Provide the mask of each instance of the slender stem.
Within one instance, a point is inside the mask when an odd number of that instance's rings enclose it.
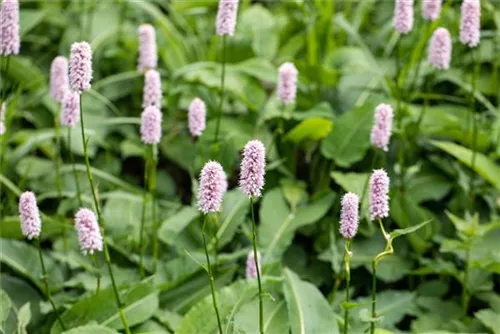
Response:
[[[470,101],[471,105],[470,110],[470,114],[472,118],[472,149],[471,166],[470,164],[471,171],[469,183],[469,199],[470,209],[473,210],[474,200],[474,188],[475,168],[477,145],[477,131],[478,133],[477,124],[477,118],[475,112],[475,96],[477,80],[479,69],[479,61],[475,55],[474,50],[471,50],[472,55],[473,59],[473,66],[474,66],[471,85],[471,92]]]
[[[219,331],[220,334],[222,334],[223,333],[222,328],[220,317],[218,309],[215,288],[214,279],[210,262],[209,254],[205,235],[205,227],[208,219],[208,215],[204,215],[204,221],[202,229],[202,234],[204,245],[207,264],[207,271],[209,278],[210,285],[212,296],[213,305],[216,313],[217,320]]]
[[[346,296],[345,300],[344,319],[344,334],[348,334],[349,312],[349,307],[348,303],[350,302],[350,282],[351,278],[350,271],[350,260],[352,256],[351,250],[351,239],[347,239],[349,240],[346,240],[345,249],[345,254],[344,259],[345,263],[346,285]]]
[[[58,321],[63,331],[67,329],[66,328],[58,312],[52,297],[49,286],[48,275],[46,271],[46,270],[43,258],[40,239],[41,236],[39,236],[36,241],[39,253],[40,262],[41,264],[43,277],[46,290],[46,294],[49,301],[56,315]]]
[[[72,139],[71,132],[72,131],[71,127],[68,127],[68,132],[67,136],[68,142],[68,149],[73,172],[74,179],[77,192],[77,196],[79,207],[83,206],[81,195],[80,184],[79,186],[78,176],[74,160],[74,157],[71,145],[71,137]]]
[[[94,265],[96,272],[96,295],[98,295],[100,290],[101,282],[101,276],[99,268],[96,254],[91,254],[90,257]]]
[[[89,159],[87,146],[88,146],[85,136],[83,110],[82,102],[82,98],[80,96],[80,120],[82,140],[87,174],[95,207],[97,214],[101,227],[101,232],[103,240],[103,248],[106,261],[114,292],[116,300],[117,305],[119,310],[120,317],[124,326],[126,334],[131,334],[127,319],[123,310],[123,305],[121,301],[112,269],[107,243],[105,238],[104,227],[104,220],[102,216],[97,197],[96,190],[94,186],[92,174],[91,172]]]
[[[263,296],[261,280],[261,270],[259,267],[259,263],[257,247],[257,229],[255,221],[254,208],[254,198],[252,197],[250,198],[251,214],[252,218],[253,238],[253,244],[254,258],[256,267],[258,283],[259,295],[259,323],[260,333],[262,334],[264,333],[263,300]]]
[[[149,175],[149,171],[151,163],[151,157],[149,145],[147,145],[146,150],[146,154],[144,172],[144,183],[143,198],[141,218],[140,233],[139,248],[140,256],[139,267],[140,277],[144,279],[144,263],[143,265],[145,248],[144,245],[144,231],[146,210],[147,206],[149,182],[148,179]]]
[[[221,38],[223,39],[222,58],[222,64],[221,85],[220,100],[218,109],[217,114],[216,130],[215,131],[214,143],[218,142],[219,133],[220,129],[220,123],[222,115],[223,106],[225,91],[225,78],[226,56],[226,45],[227,47],[226,35],[225,35]]]
[[[56,185],[59,204],[62,199],[62,185],[61,170],[60,172],[61,166],[61,152],[60,135],[60,131],[59,116],[54,117],[55,139],[55,147],[56,145],[55,153],[55,157],[56,179]],[[64,222],[63,227],[63,246],[65,251],[69,250],[67,234],[67,224],[68,223]]]
[[[159,223],[157,215],[157,202],[155,192],[156,194],[156,182],[157,162],[156,145],[151,146],[151,157],[152,157],[150,166],[151,170],[149,178],[149,189],[150,195],[152,202],[152,208],[153,236],[153,271],[156,271],[156,267],[159,255],[159,240],[158,235]]]
[[[372,276],[373,274],[372,281],[372,310],[371,315],[372,319],[370,327],[370,334],[374,334],[375,333],[375,329],[376,309],[376,286],[377,282],[376,275],[376,271],[377,263],[375,259],[372,262]]]

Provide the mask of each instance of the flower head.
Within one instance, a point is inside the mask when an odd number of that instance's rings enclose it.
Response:
[[[67,90],[69,90],[68,64],[67,58],[62,56],[58,56],[52,61],[51,68],[50,79],[50,83],[51,95],[54,100],[61,103]]]
[[[256,279],[257,277],[257,264],[258,262],[258,267],[261,273],[261,256],[260,252],[257,252],[257,256],[258,258],[256,263],[254,254],[255,255],[253,250],[251,250],[248,255],[246,265],[246,278],[251,279]]]
[[[86,42],[76,42],[71,45],[71,51],[69,69],[69,75],[71,88],[75,91],[81,93],[91,88],[92,70],[92,53],[90,45]]]
[[[41,232],[41,220],[39,211],[34,193],[29,191],[25,191],[27,192],[22,193],[19,200],[19,211],[21,226],[22,234],[29,239],[35,238],[39,236]]]
[[[279,69],[278,81],[277,94],[279,98],[284,105],[290,104],[294,102],[296,98],[297,84],[297,80],[298,72],[296,68],[293,63],[287,62],[281,65]]]
[[[5,117],[5,113],[6,105],[4,101],[0,106],[0,136],[4,134],[6,130],[5,123],[4,124]]]
[[[149,24],[143,24],[139,26],[139,40],[140,44],[139,51],[138,67],[138,71],[143,72],[149,69],[155,69],[157,66],[158,58],[157,53],[156,34],[155,30],[153,26]]]
[[[452,47],[452,43],[450,34],[448,30],[444,28],[437,28],[434,33],[430,41],[428,60],[436,69],[445,70],[449,68],[451,59]]]
[[[215,161],[210,161],[206,163],[201,172],[198,193],[198,206],[199,210],[206,214],[210,212],[220,212],[224,194],[227,188],[226,175],[221,165]]]
[[[188,124],[190,133],[193,137],[197,137],[201,136],[206,126],[206,107],[204,101],[199,98],[194,98],[189,107],[188,118]]]
[[[479,44],[480,40],[480,26],[481,6],[479,0],[463,0],[461,8],[460,38],[461,43],[470,47],[475,47]]]
[[[73,128],[77,124],[80,119],[80,94],[71,90],[67,90],[62,101],[61,124]]]
[[[146,144],[150,144],[154,145],[159,143],[161,138],[161,131],[162,115],[157,106],[153,106],[146,107],[141,116],[141,137],[142,141]]]
[[[262,142],[258,140],[251,140],[245,146],[243,152],[243,157],[240,168],[241,168],[240,175],[240,188],[243,193],[250,197],[260,197],[262,189],[264,185],[264,179],[266,162],[265,157],[265,148]]]
[[[375,117],[373,126],[371,132],[371,142],[373,146],[381,149],[387,152],[390,138],[391,134],[392,127],[393,111],[391,106],[387,104],[379,104],[375,110]]]
[[[20,36],[19,13],[19,5],[18,0],[3,0],[2,5],[0,9],[0,56],[2,55],[6,56],[11,55],[15,55],[19,54],[20,48]]]
[[[161,80],[160,75],[158,71],[151,69],[146,72],[145,77],[144,87],[143,94],[143,108],[153,105],[160,109],[161,105],[162,95]]]
[[[388,176],[386,172],[382,169],[377,169],[379,170],[374,170],[370,178],[370,214],[371,220],[388,217],[389,213],[389,185],[390,181]]]
[[[85,208],[81,208],[75,215],[75,228],[77,232],[79,240],[80,248],[83,254],[92,254],[96,251],[102,251],[103,247],[103,241],[98,223],[94,212],[89,209]]]
[[[413,26],[414,18],[413,6],[414,0],[395,0],[395,5],[393,21],[393,26],[399,33],[403,34],[407,34],[412,30]]]
[[[233,36],[234,34],[236,24],[238,4],[239,0],[219,0],[219,4],[216,21],[216,33],[221,36],[226,35]]]
[[[359,223],[359,198],[357,194],[352,193],[348,193],[343,196],[341,204],[341,211],[340,232],[342,236],[346,239],[352,239],[356,235]]]
[[[422,3],[422,11],[424,19],[431,21],[435,21],[439,16],[441,10],[442,0],[423,0]]]

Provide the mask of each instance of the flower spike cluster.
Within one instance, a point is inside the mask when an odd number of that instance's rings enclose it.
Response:
[[[199,210],[206,214],[210,212],[220,212],[224,194],[227,189],[227,177],[221,165],[215,161],[208,161],[201,171],[197,201]]]
[[[423,18],[430,21],[434,21],[439,18],[440,13],[442,4],[442,0],[423,0],[422,3],[422,10]]]
[[[86,208],[82,208],[76,213],[75,218],[75,228],[77,232],[80,246],[81,250],[84,255],[91,254],[97,251],[102,251],[103,247],[103,241],[98,223],[94,212]]]
[[[62,101],[61,124],[65,126],[73,128],[77,124],[80,119],[80,94],[76,92],[67,90]]]
[[[394,28],[401,34],[408,34],[412,30],[414,21],[414,12],[413,8],[414,0],[396,0],[395,5],[393,23]]]
[[[153,69],[146,71],[144,82],[143,99],[143,108],[150,106],[155,106],[159,109],[161,107],[162,93],[161,82],[161,78],[159,72]]]
[[[357,194],[352,193],[348,193],[343,196],[341,204],[341,210],[340,231],[341,235],[346,239],[352,239],[356,235],[359,223],[359,198]]]
[[[432,65],[434,67],[439,70],[445,70],[449,68],[451,59],[452,47],[452,43],[450,34],[448,30],[440,27],[436,29],[430,41],[428,60]]]
[[[50,89],[52,98],[56,101],[61,103],[66,93],[69,89],[68,65],[68,61],[66,57],[61,56],[57,56],[52,62],[51,66],[50,81]]]
[[[199,98],[194,98],[189,107],[188,116],[188,124],[190,133],[193,137],[197,137],[201,136],[206,126],[206,106],[203,100]]]
[[[153,26],[149,24],[143,24],[139,26],[139,40],[140,44],[139,51],[138,68],[137,66],[138,71],[143,72],[149,69],[155,69],[157,66],[158,58],[157,53],[156,34],[155,30]]]
[[[19,54],[20,48],[20,36],[19,13],[19,4],[18,0],[3,0],[2,5],[0,9],[0,56],[16,55]]]
[[[393,111],[392,107],[387,104],[380,104],[376,107],[375,114],[375,118],[373,126],[371,132],[371,140],[372,146],[379,148],[387,152],[390,139],[392,129]]]
[[[258,140],[252,140],[245,145],[243,152],[243,158],[241,163],[240,180],[239,184],[242,192],[250,197],[260,197],[264,183],[265,167],[266,163],[265,156],[265,148],[262,142]]]
[[[380,219],[385,218],[389,216],[389,185],[390,181],[388,175],[383,169],[373,170],[370,180],[370,214],[371,220]]]
[[[233,36],[235,31],[236,22],[237,16],[237,12],[239,0],[219,0],[219,4],[218,9],[216,20],[216,32],[218,36],[226,35]]]
[[[78,42],[72,44],[71,49],[70,61],[69,68],[69,75],[71,88],[76,92],[81,93],[91,88],[92,70],[92,53],[90,45],[86,42]]]
[[[162,115],[158,107],[154,106],[148,106],[143,112],[141,116],[141,126],[140,130],[143,143],[152,145],[159,144],[161,139],[161,131]]]
[[[480,39],[480,27],[481,5],[479,0],[463,0],[461,8],[460,39],[459,37],[461,43],[470,47],[475,47],[479,45]]]
[[[293,63],[287,62],[281,65],[279,69],[278,82],[277,93],[278,97],[283,104],[284,105],[288,105],[294,102],[296,98],[297,84],[298,71]]]
[[[21,225],[21,229],[23,234],[26,238],[31,239],[35,238],[40,236],[41,230],[41,220],[39,211],[34,193],[29,191],[25,191],[27,192],[22,193],[19,200],[19,212]]]

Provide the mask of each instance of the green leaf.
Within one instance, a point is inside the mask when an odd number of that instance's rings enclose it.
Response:
[[[159,238],[168,245],[174,245],[177,238],[180,233],[192,222],[200,216],[200,211],[193,207],[185,206],[178,212],[170,216],[162,223],[161,227],[158,232]]]
[[[18,325],[18,329],[19,333],[27,333],[26,327],[28,326],[31,320],[31,313],[30,302],[28,302],[22,306],[19,310],[18,315],[17,313]]]
[[[493,161],[489,159],[484,155],[482,153],[476,152],[475,164],[474,165],[474,170],[486,180],[499,190],[500,190],[500,167]],[[464,147],[450,142],[438,141],[430,141],[433,145],[439,148],[456,158],[467,166],[471,168],[472,151]]]
[[[416,231],[426,225],[432,221],[432,219],[421,223],[417,225],[411,226],[407,228],[401,229],[397,229],[391,232],[390,234],[392,238],[394,238],[411,233]]]
[[[369,192],[368,185],[370,174],[366,173],[348,173],[332,172],[331,176],[335,181],[338,184],[347,192],[352,192],[358,194],[362,203],[361,213],[362,213],[361,217],[369,217],[369,203],[368,198]],[[363,193],[364,191],[364,197],[361,199]]]
[[[12,306],[12,302],[7,294],[4,290],[0,289],[0,299],[1,311],[2,311],[0,315],[0,330],[1,330],[5,333],[5,324],[9,315]]]
[[[83,326],[77,327],[64,332],[63,334],[91,334],[89,333],[96,334],[119,334],[118,332],[114,330],[104,326],[98,325],[87,325]]]
[[[370,145],[370,130],[372,126],[373,114],[373,105],[367,104],[363,106],[347,112],[336,119],[335,128],[322,142],[321,149],[322,154],[327,158],[334,160],[336,164],[342,167],[348,167],[362,159]]]
[[[477,318],[488,328],[495,334],[500,334],[500,318],[498,313],[491,309],[484,309],[475,313],[474,316]]]
[[[245,33],[237,34],[248,38],[250,36],[252,39],[252,49],[257,56],[268,59],[273,59],[278,49],[279,43],[279,30],[276,23],[276,17],[268,9],[258,4],[250,7],[242,13],[238,23],[238,32],[243,32]],[[254,24],[258,22],[261,24]]]
[[[123,329],[123,325],[120,319],[119,311],[116,304],[113,288],[109,287],[95,295],[82,299],[77,302],[68,310],[61,315],[62,320],[67,328],[72,328],[91,321],[96,321],[98,324],[119,330]],[[158,310],[159,304],[158,293],[155,288],[153,280],[149,279],[126,288],[123,287],[119,288],[121,299],[124,304],[124,311],[130,326],[136,325],[150,318]],[[51,330],[51,334],[57,334],[62,333],[59,323],[55,322]]]
[[[291,270],[285,268],[284,273],[284,291],[288,309],[288,315],[292,334],[304,334],[327,333],[332,334],[339,333],[338,325],[335,319],[335,315],[327,301],[318,289],[310,283],[303,281]]]
[[[304,141],[317,141],[324,138],[329,134],[333,127],[333,123],[331,120],[322,118],[309,118],[304,120],[297,125],[292,129],[284,136],[285,140],[289,140],[295,143],[300,143]]]
[[[231,241],[238,228],[250,211],[250,201],[247,196],[242,193],[239,189],[234,189],[229,191],[225,194],[222,207],[222,211],[219,218],[219,227],[216,234],[218,242],[218,247],[221,248],[228,244]]]

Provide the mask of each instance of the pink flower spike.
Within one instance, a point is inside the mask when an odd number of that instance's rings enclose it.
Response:
[[[202,169],[200,176],[199,188],[197,197],[199,210],[206,214],[210,212],[220,212],[224,194],[227,188],[227,181],[224,183],[226,176],[222,167],[217,161],[208,161]]]
[[[379,148],[387,152],[392,129],[393,110],[391,106],[387,104],[379,104],[375,110],[375,118],[373,126],[371,132],[371,140],[372,146]]]
[[[352,193],[348,193],[343,196],[341,204],[341,211],[340,232],[342,236],[346,239],[352,239],[356,235],[359,223],[359,198],[357,194]]]
[[[434,33],[430,41],[428,60],[432,65],[434,67],[439,70],[447,70],[450,65],[452,50],[452,43],[450,34],[448,30],[444,28],[437,28]]]
[[[395,0],[395,4],[393,21],[393,25],[396,30],[401,34],[406,34],[410,32],[413,28],[414,16],[413,6],[414,2],[413,0]]]
[[[61,124],[68,127],[73,128],[77,124],[80,119],[80,94],[73,91],[67,90],[62,101]]]
[[[279,98],[284,105],[288,105],[294,102],[296,98],[297,84],[298,71],[293,63],[287,62],[281,65],[279,69],[278,84],[277,90],[277,94]]]
[[[159,108],[161,107],[162,93],[161,80],[159,72],[153,69],[146,71],[145,78],[143,96],[143,108],[153,105]]]
[[[157,52],[156,35],[155,30],[153,26],[149,24],[143,24],[139,26],[139,52],[138,65],[137,70],[141,72],[145,72],[149,69],[156,69],[158,60]]]
[[[29,191],[25,191],[27,192],[22,193],[19,200],[19,212],[20,216],[21,228],[23,235],[30,240],[39,236],[41,232],[41,220],[39,211],[34,193]]]
[[[20,48],[20,36],[19,13],[19,4],[18,0],[3,0],[2,5],[0,9],[0,56],[16,55],[19,54]]]
[[[239,0],[219,0],[219,4],[218,9],[216,21],[216,32],[218,36],[227,35],[232,36],[234,35],[237,18],[237,13]]]
[[[423,18],[430,21],[434,21],[439,18],[440,12],[441,10],[442,0],[423,0],[422,3],[422,12]]]
[[[159,109],[155,105],[146,107],[141,116],[141,129],[140,127],[141,134],[141,138],[144,143],[154,145],[160,143],[162,130],[161,127],[162,119],[162,115]]]
[[[377,169],[379,170],[374,170],[370,178],[370,214],[371,220],[380,219],[384,218],[389,216],[389,185],[390,181],[388,176],[386,172],[382,169]]]
[[[70,61],[69,68],[69,75],[71,87],[73,90],[81,94],[83,92],[91,88],[92,70],[92,53],[90,45],[86,42],[77,42],[72,44],[71,49]]]
[[[52,61],[51,68],[50,84],[51,94],[52,98],[57,102],[61,103],[67,90],[69,90],[68,64],[67,58],[62,56],[58,56]]]
[[[257,277],[257,263],[261,273],[261,256],[260,252],[257,251],[258,262],[256,263],[253,250],[251,250],[248,255],[246,263],[246,278],[249,279],[256,279]]]
[[[201,136],[206,126],[206,107],[204,101],[199,98],[194,98],[189,107],[188,118],[188,124],[190,133],[193,137],[197,137]]]
[[[480,27],[481,5],[479,0],[463,0],[461,8],[460,38],[461,43],[470,47],[475,47],[479,44],[480,40]]]
[[[265,157],[265,148],[262,142],[258,140],[251,140],[245,146],[243,152],[243,157],[240,168],[241,168],[240,175],[240,188],[243,193],[250,197],[260,197],[262,189],[264,185],[264,179],[266,162]]]
[[[86,208],[82,208],[75,214],[75,228],[77,232],[79,240],[80,248],[84,255],[90,254],[94,254],[95,251],[103,251],[103,241],[98,223],[94,212]]]

